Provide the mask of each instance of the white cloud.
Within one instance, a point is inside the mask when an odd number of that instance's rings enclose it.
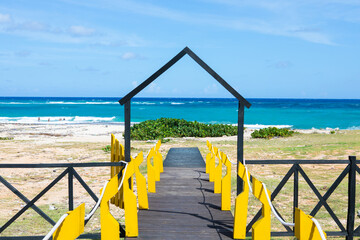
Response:
[[[8,14],[1,14],[0,12],[0,25],[2,23],[6,23],[11,22],[11,16]]]
[[[95,29],[89,28],[87,28],[83,26],[70,26],[69,31],[70,34],[74,36],[85,37],[91,36],[95,34]]]
[[[150,84],[147,88],[147,92],[150,93],[159,93],[161,88],[157,84],[153,82],[153,83]]]
[[[121,59],[128,60],[135,59],[137,57],[135,53],[131,52],[128,52],[124,53],[121,57],[123,58]]]
[[[138,82],[136,81],[132,81],[132,83],[131,83],[133,87],[137,87],[138,86]]]
[[[239,31],[247,31],[256,32],[262,34],[290,37],[298,38],[310,42],[328,45],[336,45],[328,34],[320,32],[320,30],[303,32],[295,32],[291,29],[312,29],[314,24],[314,20],[323,22],[324,15],[320,17],[309,14],[304,14],[304,12],[308,12],[308,8],[312,7],[314,3],[308,2],[302,3],[282,0],[278,0],[270,2],[263,0],[256,1],[246,0],[242,1],[230,0],[202,0],[213,3],[219,3],[225,5],[229,5],[236,11],[253,12],[240,18],[238,15],[210,14],[201,12],[181,11],[176,10],[152,4],[123,0],[120,5],[109,1],[105,7],[114,9],[118,8],[139,14],[191,24],[204,25],[208,25],[223,28],[233,29]],[[264,10],[266,14],[272,17],[264,17]],[[322,6],[319,2],[320,7],[325,6],[325,2]]]
[[[218,88],[217,84],[213,83],[214,84],[209,85],[206,87],[205,88],[203,91],[205,92],[203,93],[210,94],[216,93],[218,92]]]
[[[143,57],[142,56],[137,54],[133,52],[127,52],[123,54],[122,54],[121,58],[125,60],[141,59],[143,59]]]

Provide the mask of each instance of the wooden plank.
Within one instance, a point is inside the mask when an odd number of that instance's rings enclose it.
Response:
[[[213,193],[213,183],[210,183],[204,167],[185,168],[181,167],[164,167],[164,173],[161,174],[161,181],[157,183],[157,192],[149,194],[149,210],[139,210],[139,239],[232,239],[233,227],[233,217],[230,211],[221,211],[221,195]],[[196,154],[196,158],[203,160],[200,154]],[[179,156],[171,159],[179,160]],[[176,151],[176,154],[181,154],[181,151]],[[184,156],[189,158],[189,152]],[[195,165],[198,164],[199,159],[197,159]],[[170,163],[171,166],[178,165]],[[194,154],[191,158],[195,158]]]

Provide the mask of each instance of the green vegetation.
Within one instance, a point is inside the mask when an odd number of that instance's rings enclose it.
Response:
[[[103,148],[102,149],[103,151],[107,153],[111,151],[111,147],[112,146],[108,145]]]
[[[237,126],[228,125],[224,124],[208,124],[200,123],[196,121],[193,122],[182,119],[166,118],[162,118],[155,120],[149,120],[142,122],[138,124],[134,124],[131,128],[131,135],[132,139],[139,140],[149,140],[162,139],[168,137],[211,137],[232,136],[237,134]]]
[[[12,140],[15,138],[13,137],[0,137],[0,140]]]
[[[256,130],[250,135],[254,138],[263,138],[270,139],[274,137],[288,137],[293,135],[294,133],[294,131],[292,131],[286,128],[281,128],[281,129],[274,127],[268,127],[270,128],[259,129],[261,130]]]

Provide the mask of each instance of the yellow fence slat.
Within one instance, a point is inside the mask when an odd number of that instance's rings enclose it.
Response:
[[[163,159],[161,153],[159,151],[161,144],[161,140],[158,140],[158,141],[155,147],[155,152],[157,157],[156,162],[155,164],[158,169],[159,169],[159,173],[161,173],[164,171],[163,168]],[[160,181],[160,174],[159,175],[157,182],[158,181]]]
[[[214,175],[214,193],[218,193],[217,194],[221,193],[221,189],[222,173],[222,162],[220,157],[219,150],[218,149],[214,147],[215,151],[214,154],[218,160],[218,164],[219,165],[215,166]]]
[[[119,234],[120,229],[119,224],[115,218],[111,215],[109,207],[109,201],[118,191],[118,176],[113,176],[115,177],[111,178],[107,185],[105,189],[101,189],[100,192],[105,191],[102,199],[100,203],[100,213],[101,235],[101,239],[110,239],[115,240],[120,239]]]
[[[247,216],[248,210],[249,188],[248,178],[249,180],[250,178],[250,174],[246,172],[245,166],[239,162],[238,167],[238,175],[243,181],[243,190],[236,198],[235,202],[234,219],[234,223],[233,238],[236,239],[245,239],[246,237]],[[248,176],[245,175],[248,174]]]
[[[117,194],[115,195],[118,200],[118,204],[117,206],[123,209],[124,207],[123,189],[122,187],[121,187]],[[118,162],[120,161],[124,161],[125,159],[124,152],[124,148],[122,144],[119,144],[119,158]],[[125,167],[122,166],[120,166],[117,168],[119,172]],[[120,185],[120,182],[119,183]]]
[[[206,162],[205,160],[206,166],[206,173],[208,173],[209,175],[210,171],[209,169],[210,169],[211,154],[212,156],[211,149],[211,144],[207,139],[206,143],[209,150],[209,152],[206,156]]]
[[[211,153],[211,157],[209,163],[209,180],[210,182],[214,182],[215,178],[215,154]]]
[[[124,177],[123,183],[124,193],[124,198],[125,220],[125,233],[127,237],[137,237],[138,235],[138,224],[137,205],[136,196],[133,191],[130,187],[129,183],[129,179],[132,179],[132,177],[135,171],[134,162],[135,161],[130,161],[128,164],[126,174]]]
[[[115,162],[115,138],[114,134],[111,134],[111,162]],[[116,175],[116,167],[109,167],[111,168],[111,172],[110,177],[111,178]],[[114,204],[115,204],[115,197],[112,197],[111,199],[111,203]]]
[[[296,238],[300,240],[321,240],[321,237],[319,232],[314,222],[311,220],[312,216],[306,214],[301,210],[299,208],[295,208],[295,230],[294,230]],[[326,233],[324,232],[323,232],[325,237],[326,237]]]
[[[143,152],[140,152],[136,157],[135,159],[131,157],[131,161],[135,162],[134,163],[135,173],[136,180],[137,190],[138,197],[139,209],[149,209],[148,198],[147,190],[146,179],[141,173],[139,168],[144,159],[143,156]]]
[[[265,192],[265,190],[262,184],[262,182],[253,177],[252,180],[253,186],[252,184],[253,194],[257,199],[259,199],[262,204],[262,217],[257,221],[256,221],[252,227],[252,239],[255,240],[270,240],[271,232],[271,209],[266,197]],[[271,196],[271,193],[268,189],[268,195]]]
[[[156,156],[156,163],[158,167],[159,171],[159,181],[160,179],[160,172],[161,174],[164,170],[163,169],[163,159],[161,153],[158,151],[155,152]]]
[[[155,151],[154,148],[152,148],[149,153],[147,157],[147,168],[148,186],[148,191],[152,193],[155,193],[156,191],[155,171],[155,169],[153,165],[151,163],[151,159],[155,160],[154,159],[155,155]]]
[[[83,203],[75,209],[73,211],[69,211],[68,214],[69,214],[64,220],[61,224],[56,230],[53,235],[53,239],[56,240],[75,240],[80,234],[84,232],[85,214],[85,203]]]
[[[229,212],[231,209],[231,163],[228,158],[227,155],[222,152],[221,151],[221,155],[222,163],[224,164],[226,168],[226,173],[221,182],[222,185],[221,190],[221,210],[226,211],[228,210]]]

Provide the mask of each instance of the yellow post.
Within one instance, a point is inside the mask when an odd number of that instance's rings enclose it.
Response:
[[[221,153],[222,163],[225,165],[226,169],[226,173],[222,180],[221,185],[222,183],[221,190],[221,210],[225,211],[229,210],[230,212],[231,208],[231,163],[226,155],[227,154]]]
[[[211,157],[209,163],[209,180],[210,182],[214,182],[215,176],[215,154],[213,153],[211,153]]]
[[[56,230],[53,234],[53,239],[56,240],[74,240],[84,231],[85,215],[85,203],[82,204],[72,211],[66,212],[69,214],[68,215]]]
[[[206,163],[205,161],[206,165],[206,173],[208,173],[209,175],[210,171],[210,165],[212,153],[211,149],[210,145],[211,146],[210,142],[207,140],[207,147],[208,147],[210,152],[206,155]]]
[[[262,204],[262,216],[257,222],[256,221],[252,227],[252,239],[255,240],[270,240],[271,234],[271,209],[266,197],[265,193],[265,189],[263,187],[262,182],[253,177],[252,180],[253,186],[252,184],[253,194],[257,199],[259,199]],[[267,191],[270,198],[271,194],[271,193],[268,189],[268,191]]]
[[[134,158],[130,158],[132,159],[130,160],[134,162],[135,174],[136,179],[137,191],[138,197],[139,209],[149,209],[148,199],[147,190],[146,179],[141,173],[139,167],[143,161],[144,160],[143,156],[143,152],[141,152],[136,156],[135,160]]]
[[[218,164],[219,165],[215,166],[214,177],[214,193],[221,193],[221,189],[222,175],[222,163],[221,159],[219,155],[219,150],[218,152],[217,150],[215,155],[218,160]]]
[[[250,179],[250,175],[249,172],[247,177],[246,174],[246,170],[244,165],[240,163],[238,165],[238,175],[243,181],[243,190],[236,198],[235,202],[234,219],[234,223],[233,238],[236,239],[245,239],[246,237],[246,229],[248,206],[249,190],[248,179]]]
[[[115,162],[115,138],[114,134],[111,134],[111,162]],[[115,168],[117,167],[111,167],[111,171],[110,178],[112,178],[115,174]],[[111,198],[111,203],[114,204],[115,204],[115,197]]]
[[[155,153],[157,158],[153,160],[156,162],[154,162],[155,168],[157,168],[159,172],[159,174],[156,181],[160,181],[160,173],[164,172],[164,166],[162,156],[160,152],[159,151],[161,144],[161,140],[160,140],[156,143],[155,148]]]
[[[123,187],[122,186],[116,195],[115,195],[118,200],[118,204],[117,206],[123,209],[124,207],[123,191]],[[119,147],[119,157],[118,162],[120,161],[124,161],[125,159],[124,152],[124,148],[122,144],[120,144]],[[125,167],[119,167],[119,172]],[[119,183],[120,185],[120,182]]]
[[[152,148],[147,156],[147,168],[148,186],[148,191],[152,193],[155,193],[156,191],[155,171],[154,167],[151,163],[151,159],[154,159],[155,153],[154,148]]]
[[[155,148],[155,152],[158,152],[160,148],[161,144],[161,140],[157,140],[159,141],[157,142]]]
[[[130,187],[129,183],[129,179],[131,179],[135,171],[134,162],[135,161],[130,161],[128,164],[126,174],[124,177],[123,183],[124,199],[125,221],[125,228],[126,236],[129,237],[137,237],[138,235],[138,224],[137,205],[136,196],[133,192],[133,191]]]
[[[321,240],[321,237],[319,232],[315,224],[312,220],[312,216],[306,214],[301,210],[297,208],[295,208],[295,235],[297,239],[302,240]],[[325,232],[323,232],[325,237],[327,237]]]
[[[115,138],[114,157],[114,162],[119,162],[120,156],[120,144],[118,140],[116,139]],[[121,206],[120,199],[117,193],[114,197],[115,201],[114,199],[114,204],[117,206]],[[115,167],[114,175],[117,175],[120,171],[120,167]]]
[[[119,235],[120,231],[119,224],[115,218],[111,215],[109,207],[109,201],[118,191],[118,176],[113,176],[115,177],[111,178],[107,185],[105,189],[101,189],[100,192],[105,191],[102,199],[100,203],[100,213],[101,235],[101,239],[111,239],[116,240],[120,239]]]
[[[153,158],[155,173],[155,181],[160,181],[161,165],[161,161],[160,163],[161,159],[158,157],[161,157],[161,153],[160,156],[156,153],[159,153],[155,151],[154,158]]]

